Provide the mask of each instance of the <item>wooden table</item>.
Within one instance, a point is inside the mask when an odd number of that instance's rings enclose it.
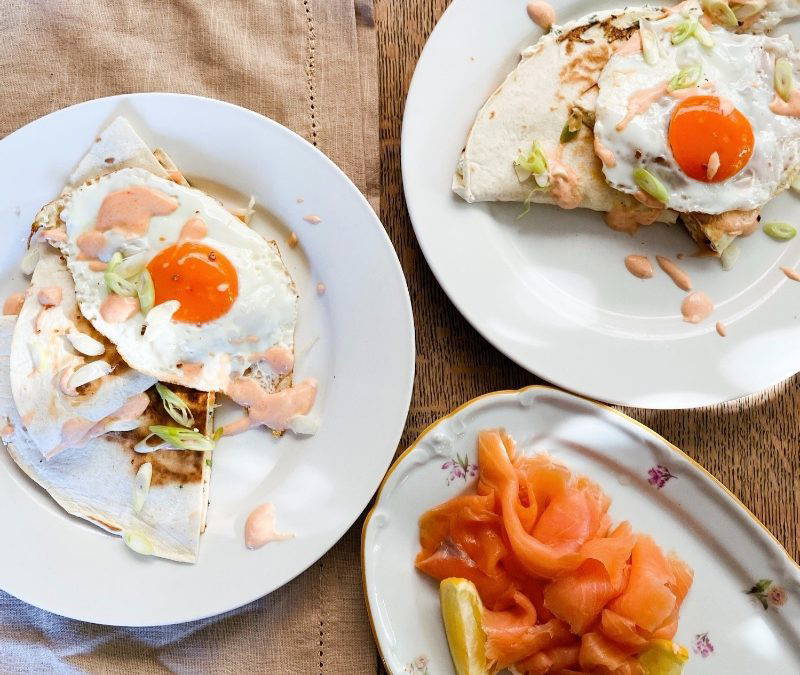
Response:
[[[418,57],[429,34],[448,4],[448,0],[375,0],[375,16],[378,32],[380,96],[381,184],[381,217],[394,244],[407,278],[417,331],[417,373],[409,418],[401,445],[404,449],[425,427],[460,404],[485,392],[522,387],[543,381],[517,366],[486,342],[456,310],[434,278],[418,246],[403,198],[400,165],[400,132],[406,94]],[[800,556],[800,380],[797,376],[773,389],[739,401],[703,409],[669,411],[621,408],[624,412],[647,425],[685,451],[733,491],[774,534],[796,560]]]

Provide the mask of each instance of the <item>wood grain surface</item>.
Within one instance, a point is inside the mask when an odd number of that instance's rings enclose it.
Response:
[[[517,388],[544,381],[517,366],[491,346],[461,316],[436,282],[417,244],[403,198],[400,164],[400,134],[405,98],[415,65],[428,36],[448,4],[446,0],[375,0],[379,58],[381,177],[381,216],[398,253],[408,282],[417,330],[417,371],[411,410],[402,444],[404,448],[429,424],[470,398],[496,390]],[[625,413],[647,425],[686,452],[726,485],[771,531],[797,561],[800,555],[800,380],[797,376],[773,389],[729,404],[694,410],[654,410],[621,408]]]

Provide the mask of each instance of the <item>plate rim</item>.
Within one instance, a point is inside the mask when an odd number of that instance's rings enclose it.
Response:
[[[19,135],[27,128],[79,108],[117,101],[144,99],[190,99],[205,103],[215,104],[239,113],[244,113],[312,150],[314,155],[340,176],[355,195],[361,207],[365,207],[390,255],[389,262],[399,276],[401,293],[398,302],[404,316],[407,340],[405,391],[402,398],[405,402],[397,416],[396,434],[388,433],[386,437],[395,437],[394,448],[399,445],[408,418],[416,377],[416,328],[407,280],[396,250],[381,219],[365,196],[343,169],[322,151],[294,130],[263,114],[232,102],[217,98],[195,94],[167,91],[146,91],[121,93],[81,101],[52,111],[29,121],[0,139],[0,144],[11,138]],[[314,559],[266,591],[258,591],[251,597],[226,609],[209,611],[147,623],[118,621],[110,623],[88,619],[73,612],[66,613],[46,607],[27,598],[24,593],[19,595],[0,587],[2,591],[14,598],[36,608],[59,616],[92,624],[125,627],[151,627],[173,625],[202,620],[236,610],[276,591],[297,578],[330,552],[367,509],[386,475],[385,471],[376,476],[376,485],[350,519],[343,520],[332,543]],[[393,454],[388,456],[387,467],[392,463]],[[47,498],[52,501],[52,497],[47,493]]]
[[[794,560],[784,546],[766,526],[734,493],[697,461],[677,446],[641,422],[607,404],[548,385],[535,384],[516,389],[497,390],[477,396],[460,405],[447,414],[437,419],[422,430],[417,437],[395,460],[387,472],[364,519],[361,535],[361,572],[363,596],[372,635],[382,662],[387,672],[392,672],[389,666],[379,639],[371,607],[366,574],[366,538],[371,519],[380,504],[383,492],[391,476],[400,466],[406,458],[436,427],[472,406],[487,399],[507,395],[518,395],[528,391],[551,392],[574,398],[606,412],[610,412],[621,418],[624,422],[631,423],[664,445],[668,451],[689,462],[693,469],[699,469],[702,476],[719,490],[721,487],[721,495],[731,502],[772,540],[778,551],[800,575],[800,563]]]

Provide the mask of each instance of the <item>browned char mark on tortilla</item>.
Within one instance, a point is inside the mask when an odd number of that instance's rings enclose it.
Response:
[[[600,74],[610,58],[612,51],[611,47],[606,43],[602,43],[589,48],[578,57],[573,58],[562,67],[560,74],[561,83],[569,85],[579,86],[584,90],[588,89],[595,85]]]
[[[110,524],[104,521],[99,518],[91,516],[87,516],[87,520],[88,519],[94,522],[103,528],[113,532],[121,532],[121,528]]]
[[[164,450],[143,454],[135,452],[133,447],[149,434],[148,426],[161,425],[176,426],[176,422],[167,414],[154,387],[147,391],[150,403],[142,419],[142,425],[133,431],[108,434],[120,440],[130,455],[130,466],[133,473],[137,472],[140,466],[146,462],[150,462],[154,468],[150,486],[181,485],[200,483],[203,477],[205,454],[201,452],[178,450]],[[207,433],[208,412],[214,404],[214,394],[185,388],[169,384],[171,390],[184,400],[194,416],[195,428],[202,433]]]
[[[584,34],[591,29],[596,27],[603,31],[604,36],[608,44],[627,39],[638,29],[638,21],[633,21],[626,26],[625,14],[612,14],[601,20],[597,18],[575,27],[559,36],[558,42],[567,42],[565,49],[567,54],[571,54],[575,43],[594,44],[594,40],[585,38]],[[661,15],[654,18],[662,18],[667,16],[667,10],[662,10]]]

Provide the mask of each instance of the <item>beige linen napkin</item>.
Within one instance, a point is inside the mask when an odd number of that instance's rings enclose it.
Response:
[[[271,117],[312,141],[343,169],[378,209],[378,131],[376,47],[371,0],[54,0],[2,0],[0,8],[0,137],[53,110],[91,98],[138,91],[172,91],[203,95],[230,101]],[[361,593],[359,526],[355,526],[329,554],[297,579],[267,597],[231,613],[208,620],[164,628],[122,629],[80,623],[37,610],[0,591],[0,672],[161,672],[375,673],[378,666]]]

